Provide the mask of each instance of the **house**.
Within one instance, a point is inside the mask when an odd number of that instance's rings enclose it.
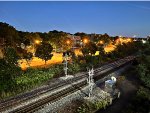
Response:
[[[69,37],[73,42],[73,47],[76,48],[81,46],[81,37],[80,36],[68,35],[68,39]]]

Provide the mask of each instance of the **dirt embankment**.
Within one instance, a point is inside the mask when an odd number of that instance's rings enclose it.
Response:
[[[137,92],[139,86],[138,84],[138,80],[135,76],[135,73],[130,70],[129,70],[124,74],[125,76],[125,80],[121,81],[118,86],[121,92],[121,94],[120,99],[114,101],[112,105],[108,107],[104,110],[100,110],[95,113],[121,113],[129,103],[130,101],[136,93],[136,90]]]

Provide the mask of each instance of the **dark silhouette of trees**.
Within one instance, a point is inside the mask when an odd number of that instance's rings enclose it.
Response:
[[[51,31],[48,33],[48,37],[49,35],[51,45],[57,50],[57,49],[65,51],[71,48],[72,46],[72,41],[67,37],[67,33],[60,31],[59,31],[53,30],[55,31]],[[66,42],[69,41],[69,43]]]
[[[95,43],[91,42],[90,42],[86,44],[85,45],[82,49],[82,52],[84,56],[89,55],[94,55],[98,49]]]
[[[33,54],[30,52],[25,52],[27,53],[23,54],[23,59],[25,59],[29,67],[30,67],[30,63],[29,63],[32,59],[33,58]]]
[[[85,34],[87,33],[80,32],[78,32],[73,35],[80,36],[82,38],[89,35]]]
[[[16,50],[14,48],[10,47],[6,47],[4,53],[4,57],[5,61],[11,65],[18,65],[18,61],[19,57],[17,54]]]
[[[5,44],[8,46],[14,46],[15,44],[15,42],[17,42],[19,38],[17,30],[13,27],[6,23],[0,22],[0,38],[3,38],[5,40]]]
[[[51,54],[51,53],[53,49],[53,48],[50,44],[43,42],[37,47],[37,49],[35,55],[35,56],[44,60],[46,65],[46,61],[50,60],[52,58],[53,54]]]
[[[30,33],[28,32],[26,32],[18,31],[19,37],[19,41],[20,43],[19,44],[23,43],[25,46],[29,46],[31,43],[30,37]]]
[[[21,74],[21,69],[22,68],[18,67],[18,62],[17,62],[19,57],[18,56],[14,48],[10,47],[6,47],[5,50],[4,54],[4,58],[2,59],[0,59],[0,97],[5,93],[3,92],[7,92],[13,90],[15,88],[16,82],[14,80],[15,77]]]

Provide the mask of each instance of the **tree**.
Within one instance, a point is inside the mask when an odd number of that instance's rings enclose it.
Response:
[[[110,36],[106,33],[103,35],[101,35],[101,41],[102,39],[107,46],[111,41],[111,40]]]
[[[0,98],[2,96],[4,92],[10,91],[14,88],[15,82],[13,79],[16,75],[17,76],[19,71],[17,67],[13,65],[11,65],[7,62],[6,61],[5,59],[0,59]]]
[[[90,35],[92,36],[92,38],[93,42],[94,42],[98,44],[101,39],[100,40],[101,35],[95,34]]]
[[[4,57],[5,61],[11,65],[17,65],[18,63],[19,56],[17,54],[15,49],[11,47],[6,47],[4,51],[6,51],[4,53]]]
[[[98,49],[95,43],[91,42],[89,42],[82,48],[82,52],[84,56],[89,55],[87,54],[94,55]]]
[[[4,92],[11,91],[14,87],[15,89],[15,82],[14,78],[20,74],[21,73],[21,69],[22,68],[18,67],[18,62],[17,62],[19,57],[18,56],[14,48],[10,47],[6,47],[8,48],[5,48],[4,57],[3,59],[0,59],[0,95]]]
[[[46,61],[51,59],[53,55],[52,53],[51,55],[51,53],[53,49],[53,47],[49,44],[45,42],[42,42],[41,45],[38,46],[35,53],[35,56],[44,60],[46,65]]]
[[[98,62],[98,59],[95,55],[95,54],[98,49],[95,43],[91,42],[89,42],[86,44],[85,45],[82,49],[82,52],[84,57],[81,59],[84,59],[86,61],[87,67],[90,67],[94,65]]]
[[[103,46],[101,45],[97,47],[98,52],[99,50],[99,55],[102,57],[106,56],[105,55],[105,51]]]
[[[30,67],[30,65],[29,61],[31,61],[33,57],[33,53],[29,52],[26,52],[28,51],[20,47],[17,47],[16,49],[17,53],[21,59],[25,59],[29,67]]]
[[[66,43],[68,39],[69,40],[67,36],[67,33],[61,31],[57,31],[55,30],[53,31],[49,31],[48,35],[50,38],[50,42],[52,46],[53,44],[53,46],[57,51],[58,48],[62,50],[69,50],[67,49],[72,46],[69,46],[73,43],[68,44]]]
[[[26,61],[29,67],[30,67],[30,65],[29,61],[31,61],[33,57],[33,54],[30,52],[25,52],[27,53],[23,54],[23,57]]]
[[[19,41],[21,45],[22,42],[25,46],[29,46],[31,41],[29,38],[30,38],[30,34],[31,33],[27,32],[18,31],[19,37]]]
[[[0,22],[0,38],[4,38],[6,44],[10,46],[14,46],[15,44],[15,42],[17,42],[19,37],[18,34],[17,30],[13,27],[6,23],[4,23]]]
[[[82,38],[86,36],[87,36],[87,34],[82,32],[78,32],[73,35],[80,36]]]
[[[38,32],[36,33],[40,35],[39,36],[43,39],[42,40],[46,42],[50,41],[50,36],[49,38],[48,33],[44,32],[45,33]]]
[[[82,52],[84,56],[86,56],[90,53],[89,52],[88,48],[84,48],[86,47],[82,48]]]

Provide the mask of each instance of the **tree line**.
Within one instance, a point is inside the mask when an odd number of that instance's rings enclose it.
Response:
[[[16,94],[15,92],[22,92],[24,89],[28,89],[29,87],[38,85],[59,74],[63,71],[63,66],[54,67],[53,69],[49,68],[50,69],[40,69],[42,70],[30,69],[30,68],[23,72],[19,66],[18,60],[21,59],[26,59],[27,63],[28,62],[33,58],[33,53],[28,51],[27,50],[28,47],[33,46],[35,49],[35,56],[36,56],[42,59],[46,62],[47,60],[51,59],[53,55],[52,53],[53,49],[62,48],[66,51],[71,51],[72,44],[71,40],[67,37],[69,33],[68,33],[61,31],[55,31],[57,30],[46,32],[48,33],[34,32],[25,32],[16,30],[14,27],[9,25],[10,24],[0,22],[0,41],[2,42],[0,46],[0,49],[3,50],[4,55],[3,59],[0,59],[0,96],[3,97],[8,97],[7,93],[8,93],[12,95],[11,92],[14,92]],[[74,62],[73,64],[69,64],[69,68],[72,73],[82,70],[82,71],[86,69],[86,67],[92,66],[96,66],[97,64],[101,64],[105,62],[111,61],[121,57],[127,56],[134,53],[135,51],[136,53],[139,48],[143,48],[141,43],[134,43],[132,42],[127,44],[123,43],[122,45],[118,45],[115,50],[107,54],[104,50],[104,46],[105,46],[111,42],[119,38],[120,37],[111,37],[107,34],[94,34],[78,33],[80,32],[73,34],[76,36],[80,36],[82,41],[87,43],[85,43],[80,47],[83,54],[83,56],[73,57]],[[99,51],[99,55],[95,55],[96,51]],[[66,44],[67,40],[71,41],[69,42],[71,43]],[[74,52],[70,55],[74,56]],[[53,76],[49,75],[51,73]]]

